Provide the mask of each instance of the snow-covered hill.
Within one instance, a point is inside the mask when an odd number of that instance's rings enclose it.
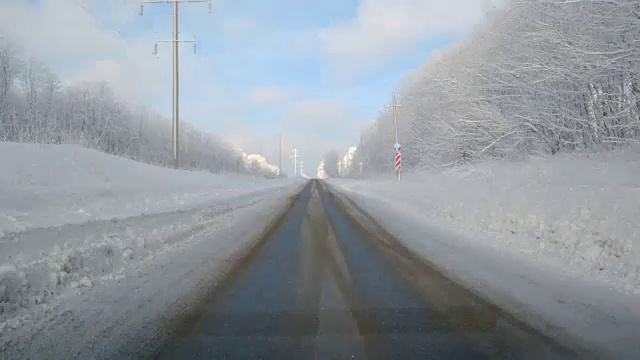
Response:
[[[228,233],[225,238],[215,236],[226,226],[238,226],[246,221],[244,232],[254,234],[260,231],[304,182],[300,180],[268,180],[263,178],[234,175],[216,175],[204,172],[177,171],[153,166],[74,146],[0,143],[0,333],[27,324],[34,319],[35,312],[72,289],[88,288],[126,277],[130,268],[144,262],[153,263],[155,257],[173,248],[184,247],[206,234],[209,241],[208,250],[228,256],[251,240],[251,236],[237,238]],[[252,214],[250,219],[237,218],[243,212]],[[211,263],[212,269],[223,263]]]
[[[236,175],[215,175],[207,172],[189,171],[178,171],[154,166],[71,145],[43,145],[8,143],[0,143],[0,234],[26,230],[35,227],[43,227],[82,222],[89,220],[106,219],[154,213],[168,210],[187,209],[214,201],[220,201],[239,194],[266,189],[278,185],[274,181],[256,177]]]

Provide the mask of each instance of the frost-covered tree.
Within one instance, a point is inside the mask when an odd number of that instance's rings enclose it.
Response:
[[[576,0],[510,0],[498,9],[489,9],[485,21],[472,31],[471,36],[432,56],[399,87],[398,91],[403,107],[398,109],[400,139],[404,149],[403,164],[405,168],[450,166],[481,159],[519,158],[534,153],[556,153],[562,151],[604,149],[637,141],[640,137],[640,82],[640,2],[625,0]],[[374,170],[387,172],[392,164],[390,149],[393,139],[393,118],[386,112],[379,116],[374,126],[363,133],[358,155]]]
[[[327,177],[334,178],[339,176],[338,171],[338,166],[339,156],[336,150],[332,149],[326,153],[323,159],[324,172]]]
[[[164,166],[171,166],[171,120],[141,108],[133,109],[116,95],[107,84],[102,82],[86,82],[64,87],[50,70],[35,59],[21,60],[19,55],[9,43],[3,40],[0,44],[0,141],[67,144],[75,144],[143,162]],[[204,170],[216,173],[233,172],[269,177],[274,177],[277,171],[265,161],[249,164],[245,155],[213,134],[202,131],[183,121],[181,128],[181,165],[182,169]]]

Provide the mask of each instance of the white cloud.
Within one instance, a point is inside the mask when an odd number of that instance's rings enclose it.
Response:
[[[369,129],[375,124],[376,120],[375,118],[370,118],[372,119],[366,119],[359,122],[358,121],[357,128],[358,132],[361,133]]]
[[[250,93],[248,97],[249,102],[253,105],[260,106],[270,106],[275,105],[285,100],[289,95],[289,91],[287,87],[274,85],[272,86],[261,86],[253,88]]]
[[[328,150],[335,149],[341,152],[358,136],[358,124],[353,122],[346,106],[341,102],[325,100],[302,100],[290,104],[286,112],[283,123],[283,155],[284,169],[289,173],[293,172],[291,154],[296,147],[306,164],[307,168],[312,174]],[[229,126],[225,134],[225,139],[230,142],[236,144],[245,152],[262,154],[271,164],[279,164],[279,124],[275,124],[270,131],[259,131],[252,127],[240,125],[245,121],[234,117],[231,122],[234,126]]]
[[[347,112],[345,107],[341,102],[327,101],[303,101],[293,104],[289,112],[288,118],[290,123],[300,125],[309,128],[317,128],[342,122],[347,120]]]
[[[252,20],[244,18],[238,17],[223,18],[222,26],[225,36],[237,37],[241,37],[254,34],[258,26]]]
[[[290,144],[297,147],[306,163],[306,167],[310,174],[314,173],[327,152],[332,149],[341,152],[349,146],[358,135],[358,126],[348,109],[343,103],[335,101],[302,101],[292,105],[285,123],[285,144]]]
[[[100,28],[95,20],[80,6],[70,0],[44,0],[38,5],[15,1],[0,7],[0,32],[14,41],[29,54],[47,63],[55,62],[75,57],[103,55],[121,49],[126,45],[124,41]]]
[[[278,164],[279,142],[279,134],[274,133],[270,134],[266,133],[259,133],[252,128],[246,126],[238,125],[227,131],[225,131],[223,139],[237,146],[242,152],[249,153],[260,154],[265,157],[268,162],[274,164]],[[238,124],[241,124],[241,119],[236,119]]]
[[[380,62],[386,58],[398,55],[425,40],[439,36],[459,33],[467,29],[482,18],[486,0],[359,0],[359,6],[355,17],[319,31],[319,36],[323,51],[339,65],[353,66]]]
[[[94,61],[88,61],[79,68],[73,75],[66,79],[68,83],[73,83],[87,81],[106,81],[118,96],[128,101],[137,100],[143,102],[152,103],[167,93],[169,88],[170,75],[167,70],[170,66],[168,61],[158,61],[146,51],[146,47],[133,45],[117,56]]]

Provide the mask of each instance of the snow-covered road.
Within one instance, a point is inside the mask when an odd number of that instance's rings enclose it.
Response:
[[[170,336],[172,320],[188,311],[203,293],[210,293],[236,260],[262,238],[266,228],[282,215],[305,184],[305,180],[267,180],[247,177],[163,169],[71,146],[33,146],[0,143],[0,246],[0,359],[79,358],[136,358],[154,351]],[[640,351],[637,335],[640,324],[640,299],[635,292],[638,278],[631,241],[636,238],[637,178],[621,176],[627,170],[639,166],[633,155],[627,163],[605,165],[608,172],[620,170],[617,187],[606,187],[593,173],[589,184],[575,185],[580,179],[571,179],[561,163],[535,171],[528,164],[515,176],[478,181],[477,175],[425,177],[397,188],[395,182],[330,180],[328,185],[351,202],[351,213],[363,223],[375,223],[449,277],[543,333],[571,346],[604,358],[636,358]],[[571,223],[585,206],[597,204],[599,210],[578,223]],[[546,215],[525,221],[501,221],[526,212]],[[544,204],[571,204],[571,212],[554,207],[546,214]],[[547,174],[532,181],[531,172]],[[20,151],[22,162],[8,155]],[[594,167],[594,161],[584,161],[583,168]],[[352,235],[340,237],[345,247]],[[334,224],[345,222],[334,214]],[[594,276],[596,265],[605,269]],[[361,208],[372,218],[362,218]]]
[[[58,292],[25,307],[6,311],[0,329],[0,353],[7,359],[77,358],[85,359],[138,358],[156,353],[174,334],[176,319],[183,321],[200,302],[213,291],[237,261],[259,240],[263,238],[267,227],[281,217],[306,183],[300,181],[279,186],[268,192],[241,196],[227,205],[164,213],[96,223],[109,228],[113,233],[152,232],[156,229],[165,229],[169,239],[142,256],[135,251],[105,251],[103,247],[85,260],[67,259],[58,271],[77,280],[60,287]],[[640,351],[636,335],[640,325],[640,301],[632,295],[621,293],[558,267],[533,262],[523,255],[484,246],[433,222],[399,203],[347,190],[334,184],[332,189],[345,196],[342,200],[351,215],[370,231],[378,224],[440,271],[538,331],[581,353],[603,358],[633,359]],[[381,277],[369,272],[384,268],[379,262],[368,260],[348,249],[364,241],[327,198],[325,204],[333,229],[342,243],[341,248],[352,256],[350,272],[359,273],[367,280],[359,286],[369,285],[384,304],[399,296],[395,291],[379,290]],[[97,228],[88,223],[68,226],[67,234],[76,234],[78,239]],[[264,260],[273,266],[293,260],[274,256]],[[410,281],[431,284],[429,275],[421,276]],[[294,232],[284,235],[288,243],[296,244]],[[263,281],[258,288],[268,292],[271,287]],[[445,309],[454,298],[445,297]],[[408,277],[415,277],[414,270],[409,269]],[[100,271],[104,271],[104,276],[95,276]],[[323,217],[313,216],[314,222]],[[24,281],[24,277],[12,280]]]

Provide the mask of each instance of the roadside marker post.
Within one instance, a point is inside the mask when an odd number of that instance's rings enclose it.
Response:
[[[402,168],[401,163],[402,158],[401,151],[401,147],[399,143],[394,144],[395,158],[395,168],[398,181],[402,180],[401,172]]]

